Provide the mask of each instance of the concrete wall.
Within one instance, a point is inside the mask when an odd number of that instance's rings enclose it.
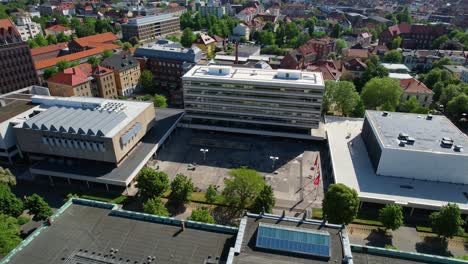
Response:
[[[381,157],[377,170],[377,175],[391,176],[443,182],[468,184],[468,156],[458,153],[458,155],[446,153],[437,153],[397,149],[384,148]]]

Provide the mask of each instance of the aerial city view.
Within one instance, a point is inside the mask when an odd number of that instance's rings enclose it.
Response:
[[[0,264],[337,264],[449,264],[468,263],[468,0],[22,0],[0,0]]]

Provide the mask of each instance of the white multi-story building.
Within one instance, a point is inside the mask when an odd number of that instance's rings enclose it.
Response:
[[[184,125],[191,128],[276,136],[313,139],[312,130],[319,127],[324,83],[322,74],[318,72],[305,72],[294,70],[274,70],[242,68],[227,66],[213,65],[209,66],[195,66],[183,76],[185,116]]]
[[[26,15],[22,15],[17,17],[16,26],[20,34],[23,41],[26,41],[33,38],[42,33],[42,29],[40,24],[32,21],[30,16]]]

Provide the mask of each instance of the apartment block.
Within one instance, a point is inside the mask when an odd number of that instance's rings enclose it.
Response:
[[[139,40],[143,40],[154,39],[159,36],[163,36],[169,34],[180,31],[180,18],[171,14],[162,14],[160,15],[154,15],[130,19],[128,23],[122,25],[122,31],[123,39],[126,41],[133,37],[137,37]]]
[[[184,94],[184,103],[186,114],[184,120],[184,126],[193,128],[243,133],[312,139],[312,130],[319,127],[324,83],[322,74],[318,72],[306,72],[295,70],[278,70],[254,69],[226,66],[195,66],[183,76]]]
[[[54,96],[70,97],[73,96],[92,96],[91,83],[91,78],[89,78],[87,73],[82,70],[79,66],[68,68],[63,71],[58,73],[47,80],[48,87],[51,95]]]
[[[113,70],[116,84],[117,88],[117,92],[119,96],[126,96],[130,95],[134,93],[137,87],[141,73],[140,69],[140,65],[138,61],[132,56],[125,53],[120,54],[116,54],[113,56],[108,58],[101,62],[101,66]]]

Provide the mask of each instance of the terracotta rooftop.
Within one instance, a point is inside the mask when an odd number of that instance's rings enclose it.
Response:
[[[21,42],[21,36],[14,25],[10,19],[0,19],[0,38],[1,42],[5,42],[10,43],[15,42],[13,43]],[[13,36],[13,39],[9,39],[12,38]]]
[[[58,73],[47,80],[47,82],[50,82],[60,84],[64,84],[70,86],[76,86],[86,82],[88,82],[88,75],[82,70],[81,70],[80,66],[76,66],[76,67],[69,68],[64,70],[64,71]]]
[[[115,35],[111,32],[106,32],[108,33],[104,33],[75,39],[73,41],[83,47],[96,47],[100,44],[108,42],[112,42],[118,40],[117,36]]]
[[[413,78],[411,79],[404,79],[400,80],[400,85],[405,92],[412,93],[418,93],[433,94],[433,91],[428,88],[425,84],[420,81]]]
[[[55,25],[53,26],[52,26],[46,29],[46,30],[57,31],[66,31],[70,30],[70,28],[60,25]]]
[[[113,44],[101,44],[100,46],[95,48],[63,56],[51,59],[35,62],[35,66],[36,70],[41,70],[50,67],[54,66],[56,63],[62,60],[69,61],[69,62],[74,61],[92,56],[99,54],[105,51],[106,50],[111,50],[115,49],[120,48],[120,46]]]
[[[347,57],[361,58],[365,58],[364,59],[369,57],[369,53],[367,49],[348,49],[343,52],[345,53]]]
[[[68,47],[68,43],[57,43],[59,44],[55,44],[42,47],[35,48],[31,49],[31,52],[32,56],[36,56],[42,54],[60,50],[64,49]]]

